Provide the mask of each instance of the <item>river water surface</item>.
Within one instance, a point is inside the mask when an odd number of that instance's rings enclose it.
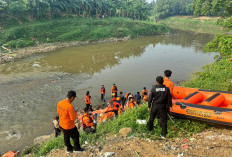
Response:
[[[0,153],[14,149],[22,149],[24,146],[33,144],[33,139],[39,136],[52,133],[53,128],[51,122],[56,114],[56,106],[58,101],[65,98],[67,91],[72,89],[77,91],[79,99],[75,100],[74,105],[83,108],[84,104],[84,94],[88,89],[92,96],[92,104],[97,105],[101,104],[99,91],[102,84],[106,85],[106,99],[110,100],[110,90],[113,83],[117,85],[120,91],[135,93],[140,90],[145,86],[150,90],[151,86],[155,83],[155,77],[163,74],[164,69],[169,69],[173,71],[173,75],[171,79],[176,84],[181,81],[189,79],[194,72],[200,71],[202,66],[214,62],[214,56],[218,53],[206,53],[202,52],[203,45],[212,39],[212,36],[185,32],[179,32],[176,34],[139,38],[125,42],[111,43],[65,48],[52,52],[36,55],[14,62],[0,65],[0,144]]]

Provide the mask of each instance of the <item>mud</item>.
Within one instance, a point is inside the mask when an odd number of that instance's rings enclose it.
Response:
[[[42,44],[32,47],[24,48],[16,50],[10,50],[13,52],[7,53],[0,53],[0,64],[3,63],[11,62],[17,59],[23,58],[31,55],[36,53],[49,52],[62,48],[77,46],[86,45],[96,44],[103,43],[120,42],[126,41],[130,39],[129,37],[126,37],[122,38],[111,38],[103,40],[95,41],[91,41],[81,42],[77,41],[66,43],[52,43]]]

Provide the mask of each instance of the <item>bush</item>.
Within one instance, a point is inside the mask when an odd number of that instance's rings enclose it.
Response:
[[[30,46],[34,45],[35,43],[34,41],[30,42],[32,38],[40,43],[56,42],[61,41],[63,42],[68,41],[93,41],[106,39],[112,37],[117,37],[119,38],[127,36],[137,37],[138,36],[150,35],[166,33],[169,30],[165,29],[162,29],[163,25],[146,22],[135,21],[125,18],[109,18],[100,20],[91,18],[62,18],[58,19],[54,19],[49,21],[36,21],[25,23],[21,26],[17,26],[2,30],[0,34],[0,43],[8,43],[9,48],[18,48]]]
[[[37,43],[36,42],[32,40],[18,39],[16,40],[12,40],[6,43],[7,47],[12,48],[22,48],[26,47],[33,46]]]

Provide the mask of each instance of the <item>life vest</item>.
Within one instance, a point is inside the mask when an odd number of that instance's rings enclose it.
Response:
[[[110,111],[112,112],[108,112],[101,116],[101,117],[98,122],[104,122],[108,119],[114,116],[114,112]]]
[[[2,155],[2,157],[14,157],[19,153],[14,151],[10,151]]]
[[[128,105],[128,108],[134,108],[135,107],[135,103],[134,102],[130,102]]]
[[[105,88],[101,88],[100,91],[101,94],[105,94]]]
[[[144,101],[148,101],[149,97],[146,95],[144,95],[143,99]]]
[[[83,117],[82,118],[82,127],[85,128],[93,126],[93,118],[89,115],[85,113]]]
[[[117,91],[117,86],[112,86],[112,93],[116,93]]]
[[[121,105],[119,102],[115,101],[113,104],[113,109],[117,111],[118,110],[120,109]]]
[[[124,108],[125,110],[134,108],[136,105],[134,102],[135,101],[132,101],[128,102],[128,103]]]
[[[128,100],[129,93],[126,93],[125,96],[126,99]]]
[[[90,99],[90,95],[85,95],[85,103],[87,104],[91,104]]]
[[[113,100],[113,102],[117,100],[116,96],[115,98],[114,96],[109,102],[110,104]]]
[[[141,96],[148,95],[148,91],[144,89],[143,89],[141,93]]]
[[[170,80],[168,79],[170,78],[165,77],[164,80],[163,84],[170,89],[170,93],[172,94],[173,93],[174,83]]]

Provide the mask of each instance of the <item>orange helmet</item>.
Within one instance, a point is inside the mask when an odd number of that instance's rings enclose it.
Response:
[[[117,97],[116,100],[119,101],[120,101],[120,97]]]
[[[116,94],[114,93],[112,93],[112,96],[116,96]]]

